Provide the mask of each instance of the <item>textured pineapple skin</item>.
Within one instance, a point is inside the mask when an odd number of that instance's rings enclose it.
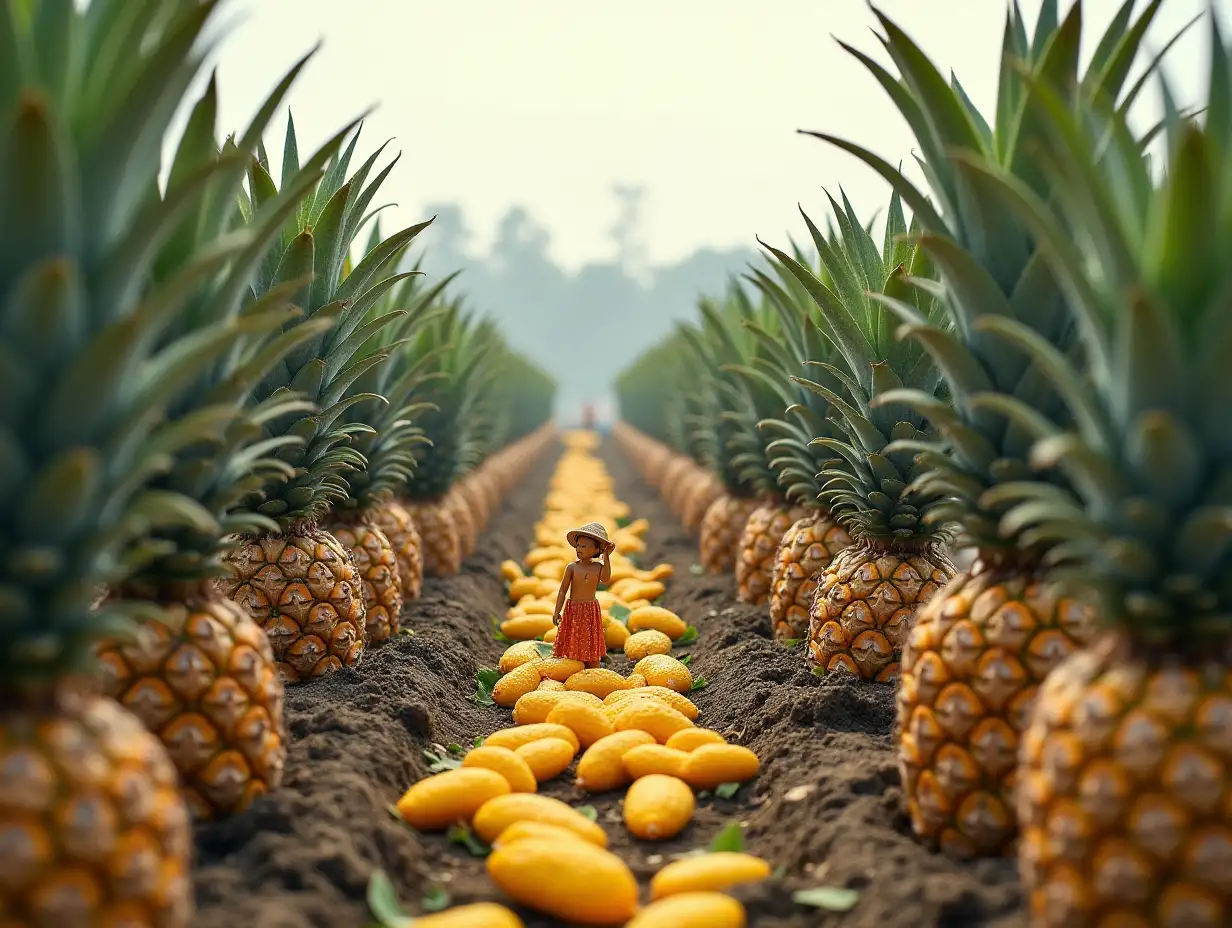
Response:
[[[457,490],[462,496],[470,510],[475,522],[476,531],[481,532],[486,526],[490,518],[490,513],[486,495],[482,489],[479,482],[481,478],[476,474],[472,473],[462,480],[457,486]]]
[[[1023,739],[1017,796],[1021,834],[1019,860],[1033,928],[1100,926],[1143,926],[1149,928],[1216,928],[1232,922],[1232,647],[1214,648],[1205,657],[1189,662],[1157,650],[1132,653],[1120,632],[1112,632],[1061,664],[1040,687],[1036,708]]]
[[[388,640],[399,631],[403,601],[402,588],[395,551],[389,538],[375,522],[365,516],[360,520],[336,523],[331,526],[331,532],[353,557],[359,573],[365,608],[366,641],[369,645]]]
[[[435,503],[414,503],[411,508],[411,514],[419,530],[422,542],[421,553],[425,576],[442,576],[453,575],[459,572],[462,559],[462,550],[457,526],[451,511],[441,500]]]
[[[6,705],[0,711],[0,896],[0,924],[14,928],[132,926],[188,928],[194,918],[190,874],[192,843],[190,813],[180,793],[176,769],[160,741],[116,701],[100,695],[68,694],[39,709]]]
[[[841,551],[851,546],[853,542],[846,530],[823,511],[815,511],[797,520],[785,533],[777,550],[771,579],[770,616],[775,637],[781,640],[806,638],[809,630],[809,611],[820,574]]]
[[[246,809],[257,797],[280,786],[288,745],[284,714],[284,686],[266,634],[234,601],[218,598],[189,607],[177,603],[165,607],[163,620],[147,622],[133,640],[104,642],[98,649],[105,693],[122,704],[161,740],[179,773],[184,798],[195,820],[203,821],[222,818]]]
[[[741,534],[735,572],[738,588],[738,599],[742,602],[761,605],[768,602],[771,592],[775,558],[786,533],[806,512],[800,506],[787,506],[775,501],[760,503],[750,513]]]
[[[246,541],[223,557],[232,575],[218,582],[223,595],[235,600],[265,631],[286,682],[298,682],[359,663],[364,651],[366,620],[361,579],[355,563],[341,543],[329,533],[318,529],[299,534],[268,535]]]
[[[443,504],[453,518],[457,530],[461,556],[465,558],[474,550],[478,537],[478,526],[472,510],[455,486],[444,498]]]
[[[374,509],[373,518],[389,540],[394,553],[404,603],[417,600],[421,595],[423,579],[423,568],[421,555],[422,541],[413,517],[407,507],[397,501],[387,501]]]
[[[683,493],[687,490],[691,477],[696,471],[696,466],[693,461],[682,455],[675,455],[667,465],[664,471],[660,493],[664,500],[673,511],[679,515],[681,511]]]
[[[731,574],[735,569],[741,535],[750,513],[757,504],[755,499],[739,498],[725,494],[717,498],[706,511],[701,524],[700,539],[700,563],[706,571],[715,574]]]
[[[1027,577],[993,569],[978,561],[971,574],[959,574],[920,609],[903,649],[900,687],[896,693],[898,760],[909,815],[916,835],[954,857],[1001,856],[1013,854],[1017,835],[1015,792],[1019,743],[1035,702],[1040,684],[1060,662],[1091,642],[1096,630],[1094,608]]]
[[[811,660],[826,671],[847,670],[866,680],[889,683],[898,679],[901,649],[913,623],[916,611],[941,589],[957,571],[940,545],[925,546],[914,552],[897,553],[861,542],[839,553],[821,575],[810,609],[809,644]]]
[[[692,532],[699,531],[704,515],[712,504],[724,494],[721,482],[715,475],[707,473],[692,486],[685,498],[682,508],[681,519],[687,531]]]

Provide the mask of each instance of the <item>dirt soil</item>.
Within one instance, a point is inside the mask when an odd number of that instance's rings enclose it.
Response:
[[[704,723],[758,753],[763,771],[731,800],[703,798],[689,827],[670,843],[632,840],[620,821],[621,792],[590,796],[572,785],[572,771],[543,786],[540,791],[575,805],[594,805],[612,846],[644,883],[670,856],[706,846],[731,821],[745,822],[745,847],[785,869],[783,878],[736,892],[746,904],[751,928],[1023,926],[1025,921],[1015,865],[1010,860],[955,864],[915,843],[903,812],[892,742],[893,702],[891,688],[810,674],[801,650],[774,643],[764,608],[739,605],[732,578],[695,575],[696,544],[610,442],[602,451],[620,498],[651,523],[643,565],[667,561],[676,567],[663,603],[699,629],[700,638],[688,647],[693,673],[706,677],[709,687],[693,694]],[[483,872],[483,862],[439,835],[418,835],[392,818],[388,810],[408,785],[428,773],[424,750],[434,743],[470,745],[476,737],[511,724],[509,711],[472,702],[478,668],[494,667],[505,646],[493,638],[490,616],[502,614],[508,603],[498,572],[499,561],[526,553],[557,455],[546,454],[493,520],[483,542],[456,577],[427,581],[423,598],[409,606],[403,622],[415,631],[367,654],[359,668],[288,690],[288,716],[293,738],[285,783],[241,817],[198,829],[196,883],[199,928],[362,928],[372,923],[364,898],[369,875],[376,867],[387,871],[411,914],[419,914],[426,894],[443,889],[454,904],[502,898]],[[823,885],[859,890],[859,904],[842,914],[795,905],[791,892]],[[561,925],[534,912],[518,911],[530,928]],[[613,668],[626,670],[623,656],[615,657]]]

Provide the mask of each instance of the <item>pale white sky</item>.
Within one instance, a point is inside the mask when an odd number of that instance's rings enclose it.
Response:
[[[863,0],[416,0],[232,0],[228,8],[241,19],[218,57],[223,129],[240,128],[283,71],[319,38],[325,42],[290,98],[304,152],[372,103],[380,106],[367,122],[362,152],[392,136],[404,157],[385,186],[385,198],[399,203],[386,222],[418,221],[430,202],[455,201],[464,208],[479,247],[485,246],[498,219],[513,204],[523,205],[551,231],[553,256],[568,267],[614,255],[609,231],[618,214],[613,184],[643,185],[647,190],[642,234],[652,263],[672,261],[702,246],[755,245],[755,234],[781,243],[787,231],[801,235],[797,202],[819,218],[825,213],[822,188],[843,185],[865,213],[879,207],[888,193],[882,182],[850,157],[794,130],[820,129],[857,140],[892,160],[910,160],[909,132],[871,76],[833,41],[838,37],[890,64],[870,30],[875,20]],[[993,111],[1004,0],[883,0],[881,5],[941,67],[953,68],[981,110]],[[1184,101],[1196,100],[1204,81],[1207,29],[1200,23],[1172,54],[1170,71]],[[1224,23],[1232,22],[1232,0],[1165,0],[1154,34],[1156,46],[1191,17],[1215,5]],[[1088,51],[1120,0],[1086,0]],[[1023,0],[1023,9],[1032,24],[1040,0]]]

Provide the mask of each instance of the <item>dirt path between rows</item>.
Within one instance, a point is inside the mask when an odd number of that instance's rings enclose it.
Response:
[[[710,687],[694,694],[703,724],[756,751],[762,760],[762,773],[731,800],[701,798],[691,826],[669,843],[631,840],[620,819],[621,792],[590,796],[572,785],[572,772],[543,785],[541,792],[576,805],[594,805],[615,850],[644,882],[672,855],[705,846],[731,821],[745,822],[745,847],[787,870],[784,878],[736,893],[747,904],[750,928],[804,928],[808,926],[878,926],[882,928],[1010,928],[1024,924],[1014,863],[1006,860],[957,865],[916,845],[903,814],[891,741],[893,702],[890,688],[812,676],[799,652],[773,642],[764,608],[738,605],[732,579],[694,575],[696,544],[610,442],[601,449],[619,498],[651,522],[643,564],[673,563],[664,604],[699,629],[700,638],[687,649],[694,674],[706,677]],[[494,666],[505,646],[493,639],[489,616],[502,615],[508,604],[497,568],[502,559],[525,555],[559,451],[547,453],[494,519],[485,539],[457,577],[428,581],[422,601],[412,604],[403,620],[416,632],[367,654],[361,667],[288,692],[288,713],[294,739],[284,787],[238,818],[198,830],[198,928],[363,928],[371,922],[364,900],[369,874],[377,867],[386,870],[412,914],[434,887],[446,891],[454,904],[502,898],[483,872],[483,861],[436,835],[417,835],[391,818],[387,810],[410,783],[428,773],[423,751],[433,743],[470,745],[475,737],[511,724],[508,711],[473,703],[476,670]],[[852,911],[839,915],[793,904],[791,892],[825,885],[857,889],[861,899]],[[561,925],[555,920],[521,910],[528,928]],[[626,672],[626,661],[618,655],[611,666]]]

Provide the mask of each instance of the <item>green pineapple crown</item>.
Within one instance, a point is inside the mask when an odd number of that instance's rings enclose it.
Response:
[[[764,246],[806,289],[820,311],[823,333],[833,346],[832,359],[819,366],[842,384],[842,392],[816,381],[794,375],[793,381],[823,396],[836,412],[832,420],[843,433],[843,438],[818,437],[813,441],[832,453],[835,460],[820,473],[823,501],[856,539],[898,544],[946,538],[952,501],[932,475],[937,453],[930,442],[931,428],[920,409],[932,417],[946,416],[947,407],[939,372],[929,356],[917,343],[894,338],[894,317],[883,301],[887,296],[911,304],[924,319],[939,320],[941,312],[932,296],[910,280],[930,278],[933,270],[925,252],[911,244],[900,197],[895,192],[888,208],[883,245],[879,248],[845,196],[830,202],[838,228],[828,239],[805,214],[804,218],[831,286],[822,281],[803,263],[772,246]],[[910,407],[900,402],[873,405],[873,401],[892,390],[909,390],[915,402]],[[914,219],[910,231],[919,231]]]
[[[1057,494],[1043,483],[1021,484],[1014,508],[1005,517],[1013,528],[1049,544],[1047,560],[1058,578],[1102,593],[1105,621],[1123,626],[1146,648],[1178,648],[1203,657],[1232,634],[1232,439],[1228,410],[1232,400],[1232,317],[1227,310],[1232,274],[1226,255],[1232,246],[1232,56],[1212,15],[1210,68],[1205,125],[1180,115],[1167,82],[1162,80],[1167,161],[1157,183],[1123,112],[1107,96],[1082,113],[1071,109],[1063,89],[1037,81],[1033,114],[1047,130],[1050,146],[1037,153],[1040,170],[1046,171],[1064,213],[1061,217],[1025,183],[998,174],[994,179],[1043,245],[1048,261],[1063,284],[1085,348],[1085,370],[1014,320],[989,317],[983,325],[1028,353],[1064,397],[1073,417],[1073,429],[1062,430],[1037,421],[1032,410],[1010,397],[1005,404],[1042,432],[1030,455],[1033,465],[1063,471],[1081,500]]]
[[[344,273],[348,255],[376,194],[398,159],[373,174],[384,145],[351,172],[351,163],[360,134],[357,129],[293,216],[281,229],[281,239],[258,270],[248,296],[255,302],[275,288],[295,286],[288,301],[302,309],[307,319],[331,319],[334,326],[299,345],[272,369],[252,393],[254,404],[298,394],[310,400],[317,410],[308,414],[289,413],[265,421],[262,434],[269,441],[293,436],[300,441],[281,445],[276,454],[292,476],[266,482],[262,493],[248,500],[245,507],[275,520],[283,530],[319,520],[334,506],[350,498],[348,474],[366,468],[365,456],[353,445],[353,437],[375,431],[368,422],[348,421],[345,414],[352,406],[382,399],[355,386],[366,373],[387,361],[393,349],[379,345],[373,337],[402,316],[397,312],[378,314],[369,312],[393,286],[411,274],[391,273],[399,258],[431,221],[415,224],[378,241],[349,273]],[[240,207],[246,221],[279,195],[263,145],[248,171],[249,190]],[[298,145],[293,120],[289,118],[283,149],[282,186],[286,186],[299,171]]]
[[[43,685],[93,668],[95,639],[125,632],[151,611],[147,604],[110,600],[90,611],[99,586],[120,587],[137,571],[172,553],[166,540],[182,528],[216,533],[215,515],[197,499],[152,483],[173,469],[187,448],[225,436],[236,421],[225,393],[204,406],[190,397],[212,365],[244,346],[270,322],[261,306],[250,319],[201,283],[222,272],[233,273],[260,242],[251,232],[217,238],[203,249],[177,255],[173,247],[186,216],[206,216],[197,235],[217,233],[220,207],[211,197],[243,176],[243,157],[201,146],[191,170],[183,160],[162,195],[158,183],[162,140],[211,47],[205,36],[217,4],[161,0],[135,10],[124,0],[96,0],[84,9],[71,2],[0,4],[0,213],[6,218],[0,233],[0,614],[7,632],[0,653],[0,677],[6,689]]]
[[[1038,538],[1030,545],[1003,520],[1017,482],[1040,479],[1026,461],[1037,429],[1004,412],[1002,396],[1011,396],[1035,410],[1038,419],[1062,428],[1070,424],[1069,411],[1052,383],[1022,350],[986,332],[979,321],[993,314],[1015,320],[1065,354],[1076,356],[1079,347],[1063,284],[1036,246],[1032,230],[1011,208],[1003,191],[986,176],[989,169],[1016,178],[1040,197],[1050,198],[1052,181],[1030,154],[1049,140],[1034,103],[1036,78],[1063,89],[1067,104],[1078,111],[1100,97],[1121,97],[1144,36],[1160,6],[1155,1],[1135,20],[1132,0],[1123,4],[1098,42],[1084,74],[1078,69],[1083,5],[1077,2],[1061,22],[1055,0],[1046,0],[1030,38],[1016,2],[1007,12],[996,114],[991,126],[975,108],[955,76],[948,82],[911,39],[886,16],[877,13],[886,34],[879,38],[902,76],[897,79],[866,55],[844,45],[875,76],[913,129],[936,206],[892,165],[857,145],[819,133],[810,133],[850,151],[885,177],[911,206],[923,229],[915,239],[938,269],[941,290],[931,281],[924,286],[942,297],[946,325],[922,318],[916,308],[893,298],[884,301],[902,320],[899,336],[915,340],[931,355],[945,378],[951,401],[944,415],[932,410],[933,398],[917,408],[937,427],[931,455],[939,482],[958,504],[943,511],[961,527],[964,543],[984,549],[1016,550],[1033,561],[1044,553]],[[1118,104],[1127,110],[1158,63],[1158,57]],[[890,391],[873,402],[916,404],[910,392]],[[1062,474],[1046,477],[1061,494],[1071,490]]]
[[[645,434],[700,463],[705,463],[704,443],[698,428],[705,402],[695,389],[703,370],[686,335],[679,324],[669,335],[643,353],[617,376],[615,387],[620,417]]]

